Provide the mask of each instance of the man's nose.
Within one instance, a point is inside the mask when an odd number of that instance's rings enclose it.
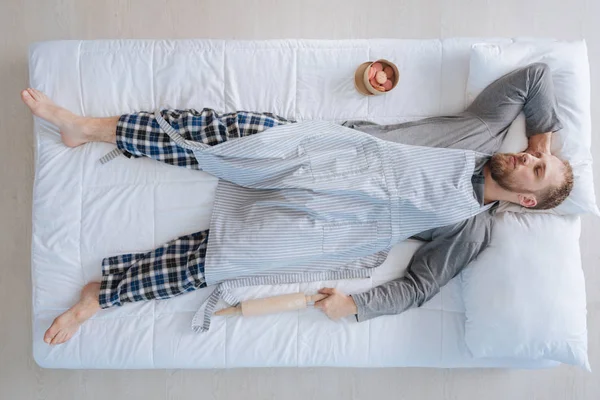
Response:
[[[528,153],[521,153],[520,157],[519,157],[521,164],[526,165],[533,161],[534,156]]]

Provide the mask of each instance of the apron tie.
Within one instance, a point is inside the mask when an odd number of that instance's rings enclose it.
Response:
[[[220,299],[224,301],[230,306],[237,306],[240,302],[230,293],[229,289],[222,284],[219,284],[209,297],[205,301],[206,306],[202,317],[201,307],[194,315],[191,326],[193,331],[197,333],[201,333],[208,332],[213,314],[217,304]]]
[[[117,148],[102,156],[99,160],[100,164],[105,164],[117,157],[123,154],[122,150],[118,148]]]

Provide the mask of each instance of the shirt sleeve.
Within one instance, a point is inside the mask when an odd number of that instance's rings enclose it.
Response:
[[[501,77],[486,87],[476,98],[467,110],[481,119],[487,126],[492,136],[497,137],[505,133],[507,129],[522,110],[526,120],[526,134],[528,138],[536,134],[559,131],[563,127],[557,116],[558,107],[554,87],[552,74],[548,65],[544,63],[534,63],[515,70]]]
[[[488,246],[493,219],[491,213],[485,212],[456,224],[432,230],[432,240],[426,243],[416,251],[409,265],[405,276],[378,286],[366,292],[351,295],[358,309],[356,316],[358,323],[383,315],[398,314],[410,308],[419,307],[438,293],[442,287],[446,284],[474,259]]]
[[[525,67],[526,75],[526,85],[527,91],[525,95],[525,102],[523,108],[526,119],[526,135],[528,138],[537,134],[551,132],[555,132],[563,128],[563,126],[558,117],[557,111],[558,107],[551,70],[547,64],[543,63],[535,63]]]

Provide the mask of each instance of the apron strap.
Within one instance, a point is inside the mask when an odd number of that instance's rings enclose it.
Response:
[[[117,157],[123,154],[122,150],[118,148],[116,148],[99,159],[100,164],[105,164]]]
[[[239,300],[234,297],[230,292],[228,288],[221,283],[216,288],[203,304],[206,304],[203,316],[201,320],[201,307],[195,314],[192,320],[192,330],[197,333],[207,332],[210,327],[211,320],[217,304],[220,299],[224,300],[229,306],[236,306],[239,304]]]
[[[210,147],[210,145],[195,141],[185,139],[164,119],[160,113],[160,111],[156,111],[154,115],[159,125],[166,134],[179,146],[186,149],[192,150],[196,150],[205,149]]]

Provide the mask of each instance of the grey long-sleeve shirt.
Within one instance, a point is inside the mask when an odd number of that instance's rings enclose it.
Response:
[[[535,63],[507,74],[488,86],[464,112],[456,115],[427,118],[418,121],[391,125],[380,125],[366,121],[347,121],[343,125],[371,134],[382,139],[413,145],[467,149],[474,150],[492,155],[498,151],[508,131],[510,125],[522,110],[525,114],[527,138],[539,133],[554,132],[562,128],[556,112],[557,106],[551,74],[547,64]],[[414,255],[409,264],[406,275],[398,279],[390,281],[363,293],[351,295],[358,308],[357,320],[361,322],[381,315],[398,314],[410,308],[420,306],[439,292],[440,288],[446,284],[483,251],[490,243],[496,206],[491,209],[459,223],[419,233],[415,238],[427,241]],[[483,175],[473,177],[474,193],[483,203]]]

